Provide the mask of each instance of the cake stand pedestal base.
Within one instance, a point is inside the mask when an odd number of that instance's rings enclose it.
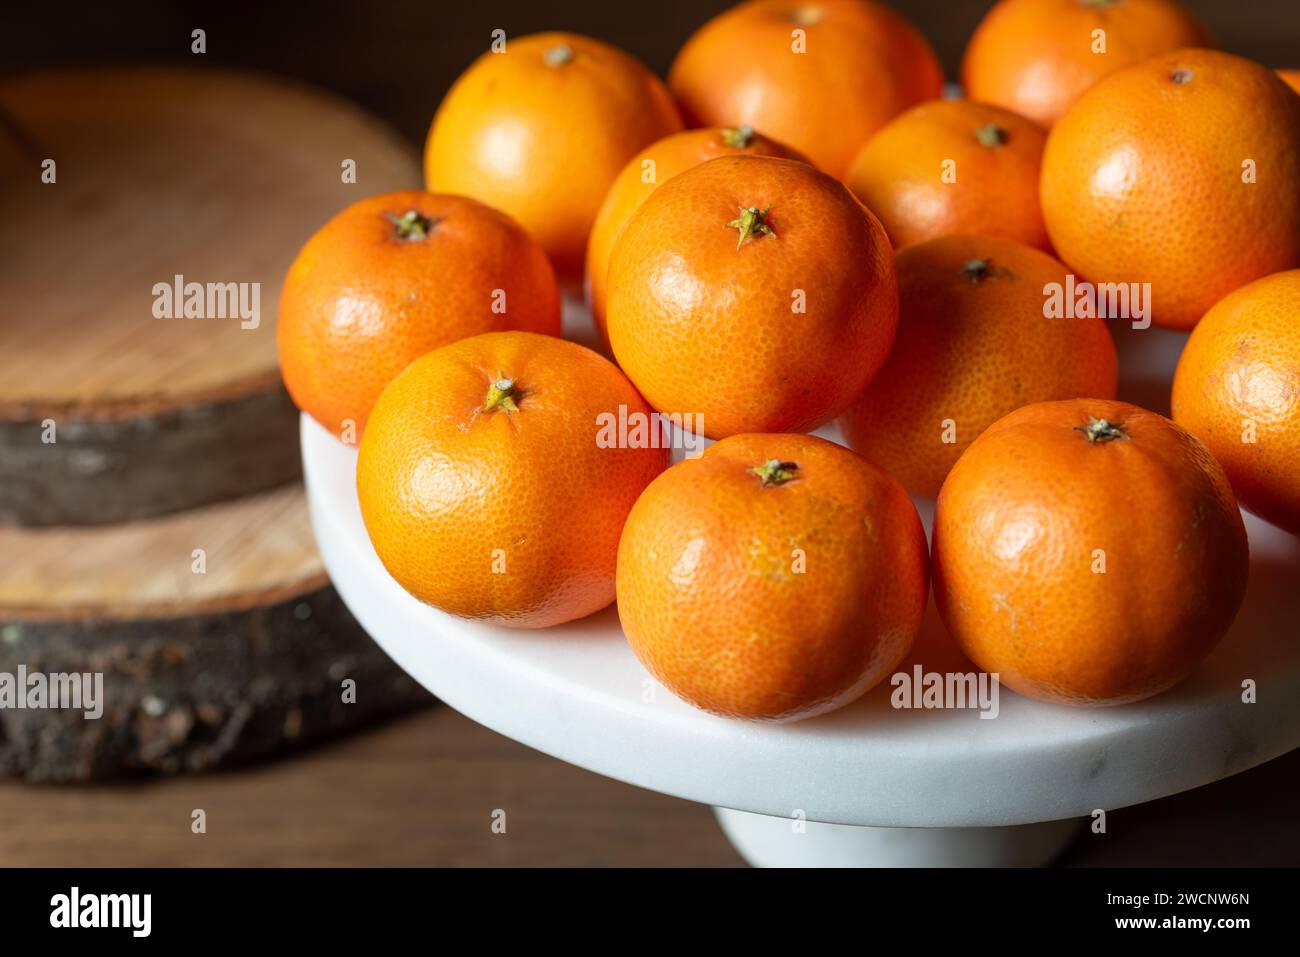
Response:
[[[1054,860],[1083,828],[1082,818],[1006,827],[932,828],[901,828],[824,824],[715,807],[714,812],[727,838],[748,863],[757,867],[1040,867]]]

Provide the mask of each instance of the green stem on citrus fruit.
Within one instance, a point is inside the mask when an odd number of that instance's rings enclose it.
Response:
[[[753,467],[746,471],[759,477],[763,487],[768,487],[780,485],[795,478],[799,467],[797,463],[775,459],[768,459],[762,465]]]
[[[573,49],[566,44],[561,43],[546,50],[544,57],[545,64],[550,67],[557,67],[565,65],[573,61],[575,55]]]
[[[736,128],[722,129],[722,140],[726,146],[738,149],[746,149],[752,144],[755,133],[754,128],[746,123]]]
[[[503,377],[499,377],[490,384],[486,395],[482,411],[491,412],[503,409],[509,412],[518,411],[517,400],[522,398],[522,393],[517,387],[513,379]]]
[[[994,272],[992,263],[990,259],[974,259],[967,262],[962,269],[962,276],[973,284],[977,284],[992,277]]]
[[[440,220],[436,218],[427,217],[412,208],[400,217],[392,214],[386,214],[387,220],[396,227],[396,232],[399,238],[410,241],[426,239]]]
[[[1083,432],[1091,444],[1101,444],[1118,439],[1128,440],[1130,437],[1123,431],[1124,423],[1113,423],[1104,418],[1100,419],[1090,416],[1088,424],[1083,426],[1075,426],[1074,429]]]
[[[727,228],[736,228],[740,231],[736,249],[740,249],[745,243],[758,236],[769,235],[775,238],[776,234],[773,228],[766,220],[771,210],[770,206],[761,210],[753,206],[740,208],[741,216],[725,224]]]
[[[1008,137],[1007,131],[993,123],[974,129],[974,136],[981,145],[987,148],[996,148],[1006,144]]]

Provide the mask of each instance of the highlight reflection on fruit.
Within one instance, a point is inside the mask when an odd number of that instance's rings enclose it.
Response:
[[[1225,469],[1243,506],[1295,534],[1300,534],[1300,269],[1262,278],[1231,293],[1213,307],[1195,328],[1179,361],[1172,392],[1172,418],[1204,442]]]
[[[800,154],[745,124],[735,128],[689,130],[673,134],[647,147],[630,160],[609,189],[591,231],[586,258],[586,293],[595,323],[602,337],[607,338],[605,308],[608,267],[614,244],[631,217],[658,187],[680,173],[711,159],[726,155],[776,156],[792,159],[805,159]]]
[[[591,614],[613,602],[616,549],[623,522],[640,492],[667,464],[667,450],[656,446],[602,445],[596,442],[598,416],[621,409],[645,417],[651,412],[617,368],[587,348],[552,337],[515,332],[480,335],[438,349],[415,361],[387,387],[374,409],[358,453],[357,484],[362,515],[377,553],[390,573],[414,596],[455,614],[514,627],[542,628]]]
[[[520,222],[545,249],[562,279],[580,279],[589,232],[608,188],[628,160],[642,148],[682,127],[677,107],[659,79],[630,55],[598,40],[569,33],[546,33],[509,40],[503,52],[486,52],[458,80],[439,106],[428,135],[425,154],[426,184],[431,191],[465,194],[497,207]]]
[[[279,328],[283,376],[297,404],[337,435],[346,419],[359,426],[356,489],[366,530],[383,567],[413,596],[448,613],[501,627],[550,628],[617,604],[625,637],[648,671],[688,703],[723,716],[784,721],[809,718],[853,701],[892,672],[912,648],[932,582],[947,641],[1021,695],[1083,707],[1130,704],[1169,689],[1204,663],[1242,604],[1250,555],[1237,502],[1300,534],[1300,97],[1274,69],[1209,48],[1201,25],[1172,0],[1002,0],[971,39],[963,66],[967,98],[941,100],[942,70],[922,34],[889,8],[860,0],[750,0],[703,24],[675,57],[666,85],[637,60],[599,40],[557,31],[512,39],[476,60],[437,107],[424,152],[429,189],[362,199],[309,240],[287,278]],[[1144,337],[1144,320],[1192,333],[1172,387],[1174,421],[1115,398],[1122,366],[1107,322],[1123,321]],[[560,337],[560,293],[579,279],[611,361]],[[669,468],[668,437],[685,431],[704,452]],[[910,494],[935,501],[932,559]],[[806,434],[838,419],[847,448]]]
[[[751,0],[726,11],[700,28],[680,50],[669,73],[669,85],[682,108],[688,125],[723,126],[746,123],[798,149],[829,174],[843,177],[859,147],[880,127],[909,106],[940,96],[943,78],[937,58],[920,31],[887,6],[862,0]]]
[[[1072,705],[1116,705],[1140,700],[1170,688],[1200,664],[1226,632],[1244,597],[1249,556],[1243,522],[1224,471],[1199,441],[1166,418],[1123,402],[1077,399],[1024,406],[993,425],[968,448],[947,477],[936,506],[933,551],[935,597],[944,622],[963,651],[983,670],[999,673],[1004,684],[1027,696]]]
[[[614,355],[637,388],[657,410],[702,414],[704,434],[717,438],[744,432],[811,430],[835,417],[873,379],[891,346],[897,323],[897,280],[888,238],[878,220],[838,181],[802,162],[768,157],[736,156],[713,159],[664,183],[637,211],[615,244],[608,275],[607,326]]]
[[[1038,178],[1047,133],[1030,120],[999,108],[973,102],[944,100],[924,103],[897,117],[867,141],[855,158],[844,182],[880,218],[896,248],[944,235],[967,234],[1003,236],[1043,250],[1051,250],[1039,204]]]
[[[787,720],[821,714],[854,700],[890,674],[907,653],[918,630],[928,594],[926,539],[917,512],[899,483],[882,470],[840,446],[808,435],[748,435],[731,436],[708,448],[700,458],[679,463],[650,484],[630,514],[619,545],[618,598],[622,625],[638,658],[673,692],[705,710],[738,717]]]
[[[909,247],[899,252],[900,330],[883,370],[840,420],[849,446],[891,472],[914,494],[932,499],[962,452],[987,428],[1004,415],[1032,402],[1081,397],[1114,398],[1117,380],[1116,350],[1103,320],[1049,318],[1042,312],[1045,286],[1064,283],[1067,267],[1047,254],[1009,240],[985,236],[948,236]]]
[[[968,97],[1016,111],[1050,128],[1087,89],[1112,72],[1181,47],[1213,47],[1212,37],[1185,6],[1174,0],[999,0],[988,12],[969,41],[962,65],[962,80]]]
[[[1165,54],[1108,76],[1081,96],[1050,132],[1043,160],[1041,198],[1048,233],[1060,257],[1091,282],[1150,282],[1156,325],[1189,330],[1221,296],[1259,277],[1300,265],[1300,99],[1269,69],[1239,57],[1214,51],[1187,49]]]
[[[408,363],[434,348],[484,332],[516,329],[559,336],[561,304],[556,280],[543,252],[521,227],[501,212],[470,199],[411,190],[367,198],[347,207],[309,239],[290,269],[281,295],[277,329],[281,374],[296,404],[332,432],[361,432],[380,392]]]

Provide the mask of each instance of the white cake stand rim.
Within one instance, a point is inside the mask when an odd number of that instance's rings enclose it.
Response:
[[[355,502],[354,453],[306,416],[301,423],[304,466],[313,525],[326,567],[345,602],[381,647],[438,698],[479,723],[559,759],[621,781],[701,803],[776,816],[802,815],[815,822],[895,827],[955,827],[1027,824],[1108,811],[1197,787],[1269,760],[1300,745],[1300,655],[1292,655],[1268,681],[1258,704],[1242,704],[1234,681],[1213,683],[1200,675],[1160,697],[1127,708],[1081,711],[1034,703],[1003,689],[1001,718],[983,723],[972,713],[914,715],[933,724],[925,729],[881,704],[882,688],[843,711],[794,725],[761,725],[704,715],[659,689],[650,704],[641,697],[655,685],[626,647],[613,610],[546,632],[518,632],[456,619],[415,601],[386,573],[370,545]],[[1264,526],[1252,519],[1252,536]]]

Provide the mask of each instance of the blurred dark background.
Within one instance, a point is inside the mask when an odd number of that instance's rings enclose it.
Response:
[[[453,79],[489,45],[491,30],[501,28],[511,37],[554,28],[596,36],[630,51],[663,76],[684,39],[709,18],[732,4],[724,0],[657,0],[650,2],[595,0],[490,0],[447,2],[412,0],[302,3],[191,3],[160,0],[127,4],[58,0],[0,12],[0,70],[8,72],[39,65],[158,60],[248,67],[297,77],[339,93],[387,120],[415,144],[421,144],[438,101]],[[1249,56],[1273,67],[1300,66],[1300,0],[1184,0],[1211,29],[1223,49]],[[918,25],[938,51],[950,79],[956,79],[964,44],[993,0],[884,0]],[[204,28],[209,46],[203,58],[190,54],[191,30]]]

